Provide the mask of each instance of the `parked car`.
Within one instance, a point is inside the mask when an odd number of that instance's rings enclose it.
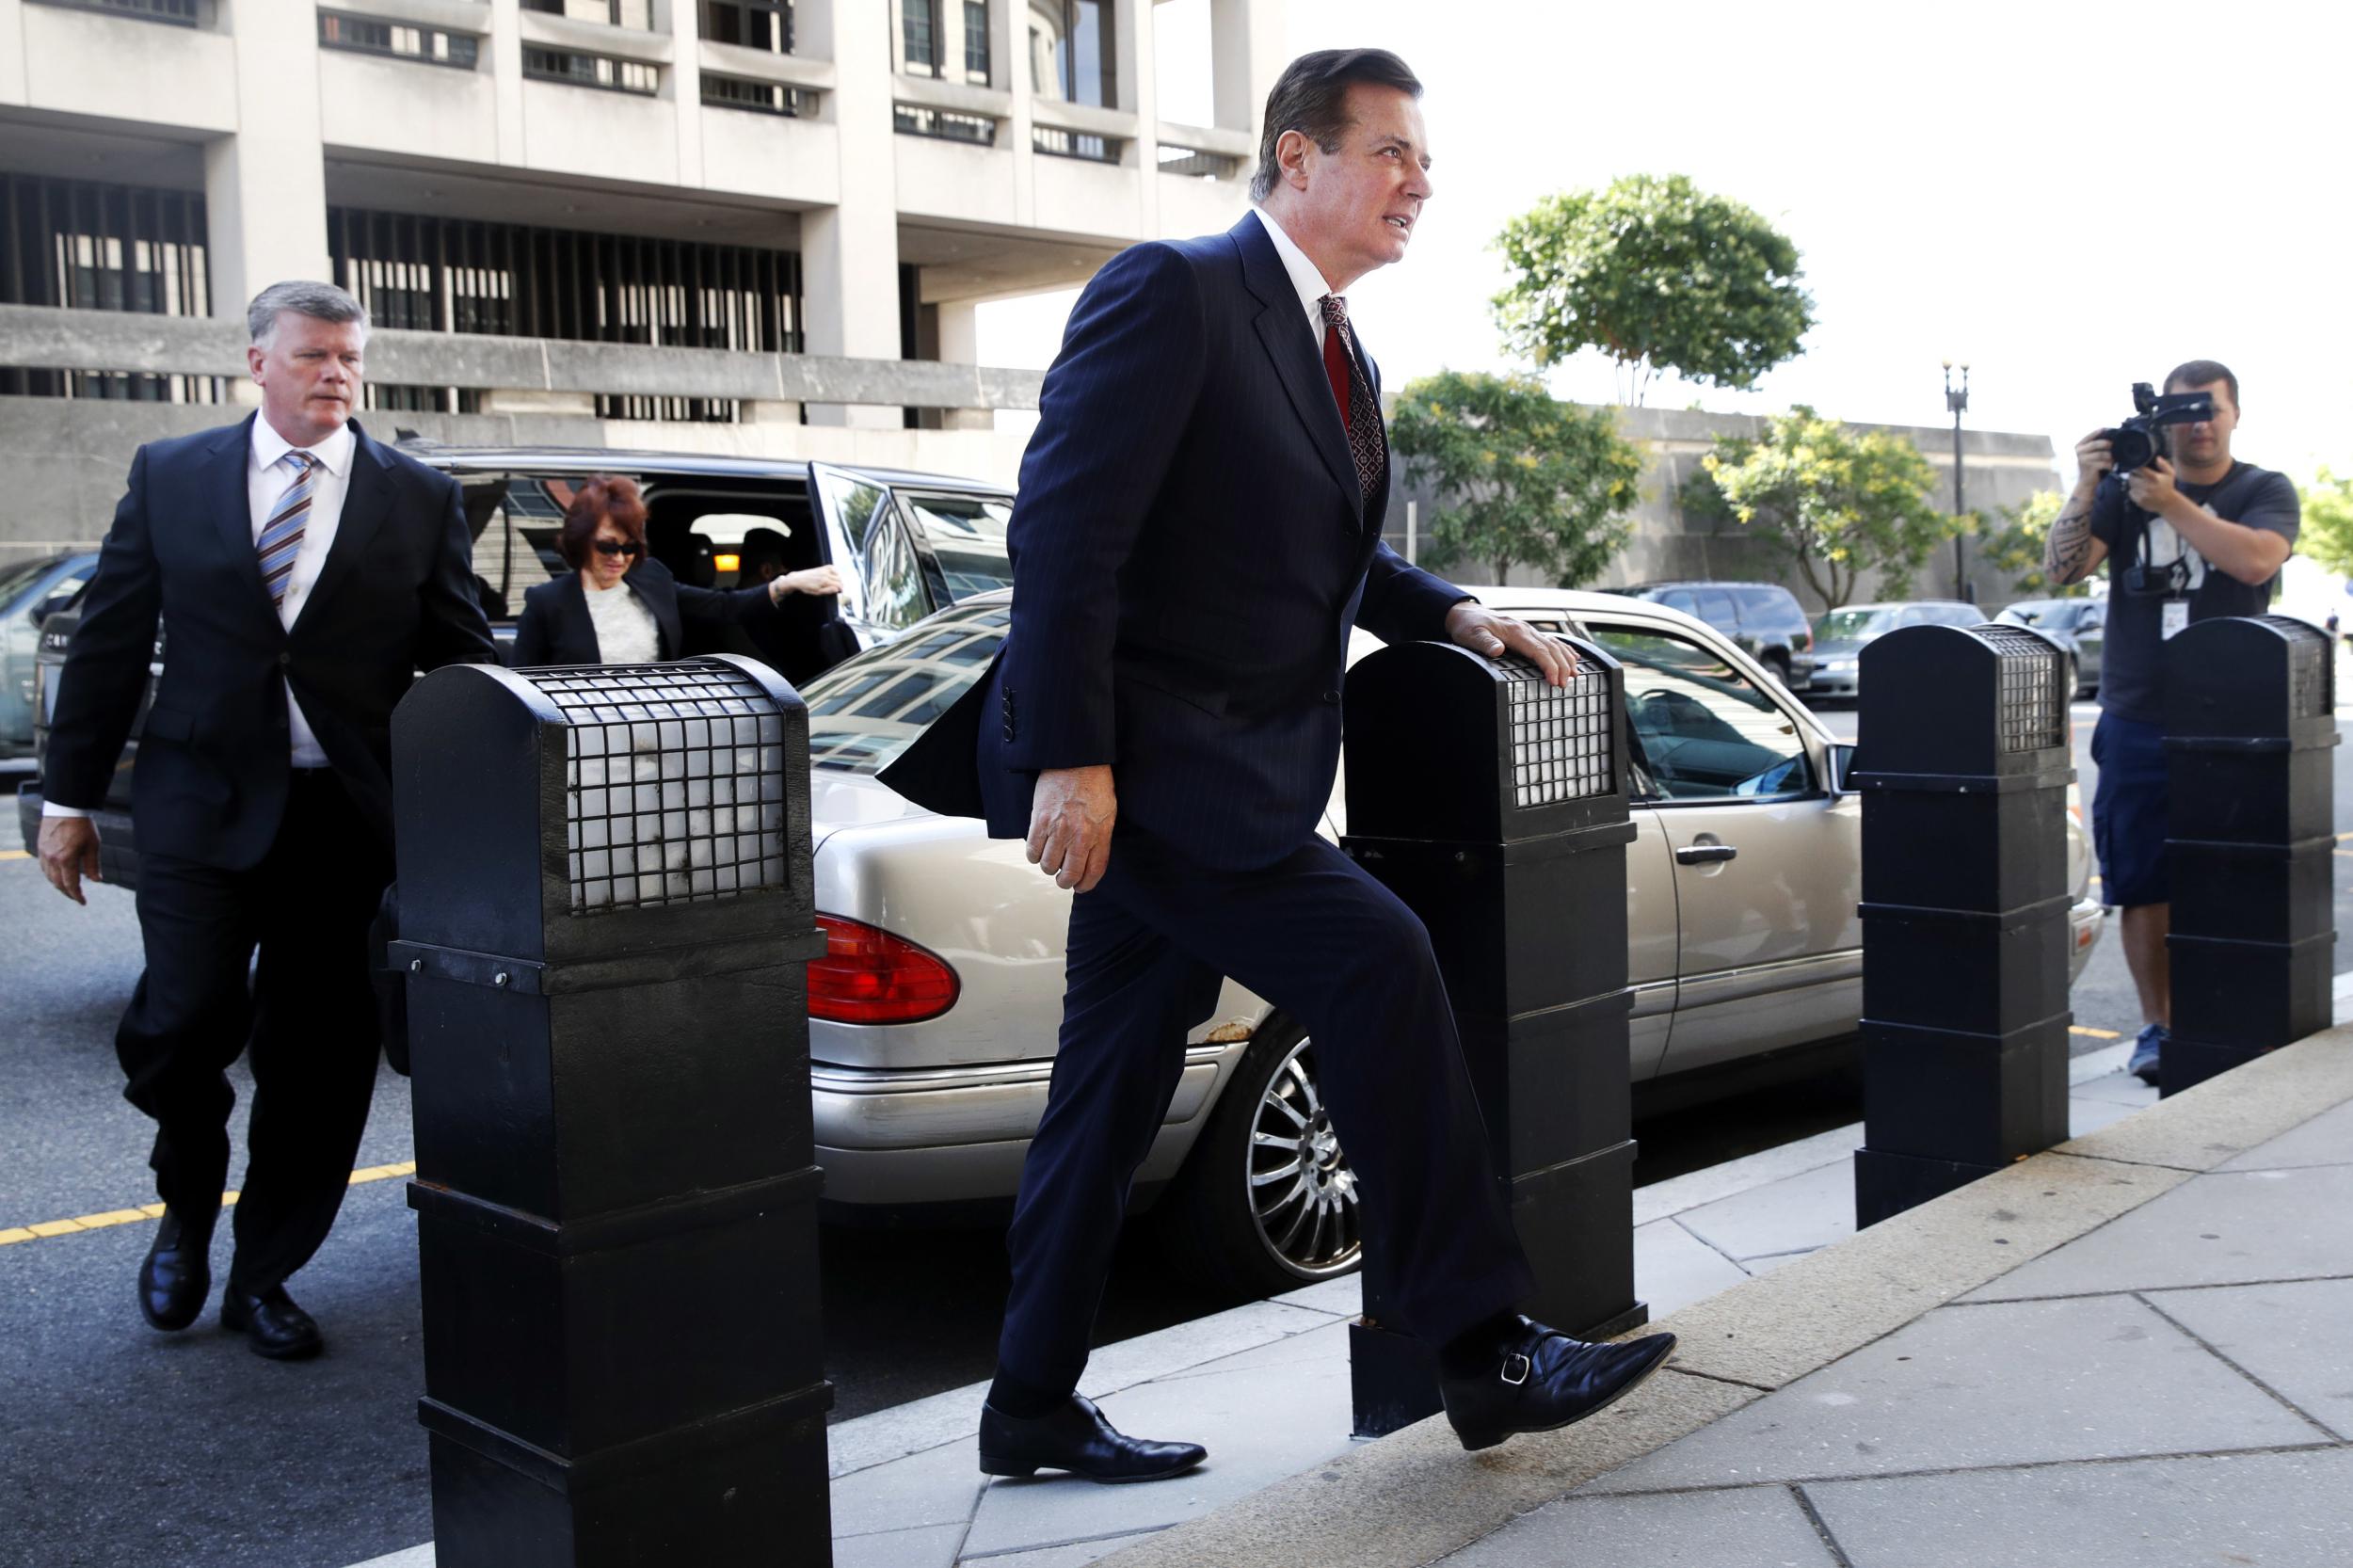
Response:
[[[1013,840],[989,840],[978,822],[926,813],[873,776],[982,674],[1008,627],[1008,595],[986,594],[937,614],[895,643],[858,655],[808,685],[816,904],[833,943],[830,963],[810,969],[813,1110],[829,1216],[839,1220],[1010,1196],[1046,1099],[1060,1015],[1069,901]],[[1662,604],[1622,596],[1513,588],[1478,590],[1485,601],[1547,630],[1586,635],[1623,662],[1629,717],[1648,765],[1638,776],[1627,865],[1628,964],[1635,991],[1628,1069],[1645,1101],[1701,1097],[1764,1072],[1812,1067],[1856,1033],[1861,998],[1860,800],[1842,787],[1849,749],[1726,635]],[[1241,1287],[1281,1289],[1353,1269],[1360,1244],[1344,1153],[1310,1147],[1301,1133],[1316,1096],[1316,1044],[1266,1001],[1229,982],[1209,1019],[1190,1033],[1180,1083],[1138,1183],[1189,1268]],[[2068,839],[2074,967],[2087,959],[2102,930],[2084,831],[2071,817]],[[1334,791],[1326,836],[1344,832],[1344,789]],[[1684,851],[1727,846],[1735,857],[1684,863]],[[1357,632],[1352,657],[1379,645]]]
[[[1998,621],[2026,626],[2050,635],[2068,650],[2068,691],[2079,697],[2096,694],[2101,679],[2105,603],[2088,597],[2019,601],[2009,606],[1994,618]]]
[[[0,568],[0,759],[27,757],[34,751],[36,670],[41,625],[50,615],[76,597],[88,581],[98,556],[92,551],[47,555]]]
[[[525,589],[568,569],[555,547],[561,520],[575,487],[600,472],[636,478],[645,497],[648,552],[686,583],[727,588],[737,581],[737,545],[749,528],[762,525],[785,536],[789,570],[829,562],[840,568],[844,585],[838,608],[844,653],[888,641],[936,610],[1011,581],[1004,541],[1012,492],[982,482],[868,467],[682,454],[553,448],[456,448],[404,440],[400,450],[459,479],[471,532],[477,589],[504,655],[513,647],[514,620]],[[126,888],[136,881],[136,855],[129,818],[130,769],[138,732],[135,726],[98,818],[106,881]],[[41,748],[84,580],[76,580],[72,598],[44,623],[31,673],[32,747]],[[19,823],[28,850],[37,838],[41,797],[34,782],[19,787]],[[737,631],[703,640],[691,628],[685,653],[760,650]],[[160,631],[148,691],[151,701],[166,642]]]
[[[1724,633],[1784,685],[1794,690],[1804,690],[1814,665],[1814,635],[1802,608],[1788,589],[1775,584],[1736,582],[1677,581],[1637,585],[1613,591],[1684,612]]]
[[[1811,680],[1802,690],[1813,699],[1856,699],[1859,696],[1859,658],[1863,648],[1872,640],[1898,628],[1924,625],[1977,626],[1987,619],[1980,608],[1962,601],[1930,600],[1850,605],[1824,613],[1814,623],[1814,666]]]

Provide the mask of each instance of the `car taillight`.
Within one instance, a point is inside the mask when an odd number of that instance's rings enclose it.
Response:
[[[1814,636],[1810,629],[1801,628],[1798,633],[1797,651],[1810,654],[1814,647]]]
[[[808,965],[808,1012],[812,1018],[846,1023],[879,1024],[919,1021],[944,1015],[956,1001],[961,985],[953,970],[935,954],[875,927],[822,912],[815,918],[827,937],[827,952]]]

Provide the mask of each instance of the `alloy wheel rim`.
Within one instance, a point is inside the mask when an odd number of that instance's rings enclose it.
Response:
[[[1288,1271],[1304,1279],[1328,1277],[1354,1268],[1361,1258],[1362,1235],[1356,1180],[1317,1089],[1312,1041],[1303,1038],[1285,1055],[1261,1094],[1243,1163],[1253,1224],[1262,1244]]]

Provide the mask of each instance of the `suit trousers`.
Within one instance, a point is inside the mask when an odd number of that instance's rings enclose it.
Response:
[[[1364,1234],[1393,1263],[1396,1324],[1434,1346],[1534,1293],[1492,1160],[1427,932],[1411,910],[1329,843],[1315,839],[1274,864],[1246,872],[1210,870],[1136,830],[1117,831],[1104,879],[1072,904],[1064,1010],[1045,1115],[1027,1156],[1009,1239],[1012,1277],[999,1365],[1022,1382],[1053,1391],[1076,1387],[1134,1175],[1156,1137],[1182,1069],[1186,1032],[1209,1015],[1222,975],[1234,978],[1302,1025],[1315,1043],[1320,1090],[1358,1185]]]
[[[232,1283],[255,1293],[281,1283],[314,1255],[337,1215],[372,1100],[379,1044],[365,942],[370,922],[392,874],[391,856],[331,770],[295,770],[286,808],[272,846],[258,866],[235,872],[156,855],[140,856],[136,900],[147,965],[116,1034],[129,1100],[159,1124],[151,1159],[160,1198],[186,1220],[206,1225],[220,1205],[231,1159],[227,1122],[236,1098],[225,1069],[248,1049],[254,1083],[246,1176],[235,1210]]]

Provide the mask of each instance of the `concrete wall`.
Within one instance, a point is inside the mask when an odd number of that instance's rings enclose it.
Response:
[[[1718,525],[1684,515],[1679,494],[1719,436],[1757,436],[1766,428],[1764,418],[1687,410],[1619,409],[1621,429],[1643,449],[1646,460],[1633,535],[1625,550],[1593,585],[1606,587],[1680,577],[1782,583],[1812,612],[1823,608],[1784,555],[1732,522]],[[1968,429],[1963,445],[1965,504],[1989,518],[2060,483],[2048,437]],[[1864,426],[1910,437],[1929,459],[1940,476],[1929,499],[1942,509],[1951,505],[1951,433],[1948,427]],[[1437,508],[1430,487],[1399,482],[1393,490],[1385,537],[1401,553],[1406,550],[1406,505],[1415,504],[1423,539]],[[1944,598],[1957,594],[1949,543],[1934,554],[1911,585],[1914,597]],[[1997,604],[2016,597],[2010,580],[1982,565],[1972,540],[1963,550],[1977,601]],[[1855,597],[1865,600],[1879,592],[1879,576],[1866,572]],[[1514,570],[1513,582],[1531,585],[1545,582],[1530,572]],[[1467,578],[1481,575],[1476,564],[1450,568]]]

